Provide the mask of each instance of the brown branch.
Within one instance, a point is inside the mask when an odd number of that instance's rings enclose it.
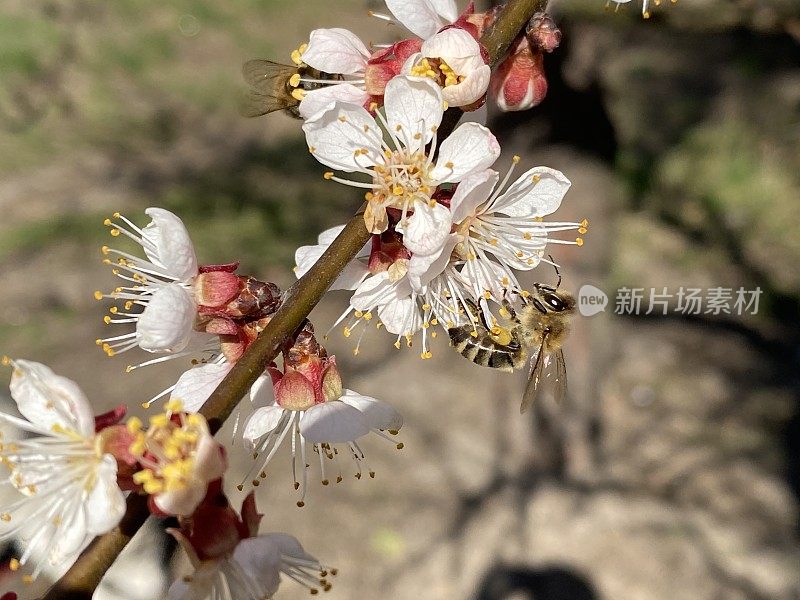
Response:
[[[369,240],[370,236],[364,225],[363,216],[360,211],[350,221],[312,268],[287,291],[284,302],[265,329],[239,360],[201,408],[200,412],[208,421],[212,432],[217,432],[267,365],[275,359],[283,343],[293,335],[345,267]],[[41,600],[89,600],[105,573],[136,532],[144,523],[148,515],[146,496],[132,495],[128,500],[128,510],[121,524],[113,530],[97,539]],[[487,49],[492,67],[497,65],[504,57],[513,42],[535,12],[545,9],[546,0],[509,0],[499,12],[494,23],[483,35],[481,42]],[[439,130],[441,140],[451,133],[461,116],[460,109],[449,109]]]

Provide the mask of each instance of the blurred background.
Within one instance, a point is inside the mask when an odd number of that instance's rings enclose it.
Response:
[[[273,461],[268,479],[258,490],[266,530],[289,531],[326,563],[340,567],[330,599],[613,600],[800,599],[800,548],[798,544],[800,345],[800,3],[796,0],[685,0],[652,8],[652,19],[642,20],[639,6],[604,9],[603,2],[555,0],[550,6],[564,34],[562,47],[546,59],[550,91],[542,106],[525,113],[487,117],[504,150],[500,171],[516,152],[525,164],[559,168],[574,182],[557,218],[591,221],[584,248],[553,247],[569,291],[591,283],[610,297],[605,312],[575,319],[566,354],[571,388],[562,406],[544,400],[522,418],[517,411],[524,376],[504,376],[457,357],[440,335],[431,361],[419,361],[417,349],[396,351],[385,332],[368,333],[358,358],[351,353],[354,342],[333,331],[327,348],[338,355],[346,386],[393,403],[406,416],[401,452],[375,438],[364,445],[376,478],[312,487],[304,509],[296,509],[287,448]],[[105,357],[93,340],[109,334],[92,292],[116,286],[98,251],[108,240],[102,219],[119,210],[143,226],[146,206],[164,206],[184,218],[204,264],[242,260],[240,271],[287,286],[292,282],[293,251],[327,227],[343,222],[361,201],[350,189],[322,179],[323,168],[308,155],[298,122],[283,114],[248,121],[238,115],[241,63],[252,57],[285,60],[314,27],[346,26],[374,43],[397,40],[403,32],[365,14],[382,3],[272,0],[2,0],[0,15],[0,351],[43,362],[80,383],[100,411],[125,401],[139,414],[139,403],[173,383],[185,365],[170,364],[125,374],[125,366],[142,356]],[[96,598],[151,600],[164,597],[169,578],[186,567],[152,526],[114,568]],[[680,314],[675,296],[681,287],[762,290],[757,314]],[[672,294],[665,314],[614,315],[618,289],[625,287],[658,291]],[[346,295],[332,294],[311,314],[318,330],[325,331],[345,307]],[[307,590],[287,582],[277,596],[288,600],[307,596]],[[554,282],[556,274],[542,266],[522,281]],[[240,501],[236,475],[228,482],[234,502]],[[20,589],[6,572],[2,589]],[[241,450],[238,470],[250,465]]]

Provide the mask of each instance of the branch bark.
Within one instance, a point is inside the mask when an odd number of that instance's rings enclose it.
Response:
[[[294,334],[343,269],[371,237],[364,225],[363,214],[360,210],[349,222],[313,267],[288,290],[283,303],[266,328],[238,361],[205,403],[199,412],[208,420],[211,431],[216,433],[265,368],[277,355],[282,344]],[[102,577],[148,517],[146,496],[132,495],[128,498],[126,515],[118,527],[95,540],[66,573],[41,600],[90,600]],[[498,14],[492,26],[484,32],[481,42],[487,50],[492,68],[502,61],[514,40],[518,36],[534,13],[545,8],[547,0],[508,0]],[[439,131],[440,139],[444,139],[455,127],[462,114],[458,108],[452,108],[447,111]]]

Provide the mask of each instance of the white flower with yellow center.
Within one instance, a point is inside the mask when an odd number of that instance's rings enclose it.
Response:
[[[453,27],[435,34],[422,44],[420,52],[409,57],[403,67],[403,73],[430,78],[441,86],[443,98],[448,105],[461,107],[471,105],[477,102],[484,96],[489,85],[491,70],[484,60],[480,45],[467,31]]]
[[[9,390],[22,417],[0,413],[0,420],[32,435],[24,439],[14,440],[2,439],[0,445],[0,463],[9,471],[2,483],[20,492],[22,497],[0,508],[0,540],[12,538],[21,539],[25,549],[21,557],[11,561],[11,569],[16,570],[33,559],[37,562],[31,575],[26,575],[24,581],[35,579],[46,565],[57,567],[71,561],[96,536],[107,532],[117,525],[125,512],[125,498],[117,483],[117,462],[113,455],[104,451],[104,435],[95,433],[95,422],[89,402],[75,382],[57,375],[50,368],[35,362],[4,358],[3,363],[14,367]]]
[[[106,324],[134,325],[134,332],[96,340],[109,356],[138,347],[148,352],[173,356],[187,354],[187,349],[200,336],[193,329],[197,313],[197,303],[193,286],[199,272],[195,251],[183,222],[173,213],[161,208],[148,208],[145,212],[152,220],[146,227],[140,228],[119,213],[105,222],[113,237],[126,236],[142,246],[145,259],[107,246],[102,247],[103,254],[118,257],[115,261],[107,257],[104,262],[114,266],[113,273],[127,282],[108,294],[94,292],[97,299],[108,298],[124,302],[122,307],[112,307],[105,319]],[[141,366],[166,359],[160,358],[136,366]]]
[[[377,112],[377,120],[363,107],[337,102],[305,123],[303,127],[311,153],[322,163],[338,170],[366,175],[371,181],[354,181],[335,176],[332,172],[326,173],[325,178],[366,190],[367,205],[364,217],[369,232],[378,233],[385,231],[389,223],[386,208],[397,208],[402,215],[398,230],[403,232],[405,245],[412,253],[426,255],[438,252],[450,232],[451,223],[448,209],[430,198],[440,184],[458,182],[474,172],[480,172],[492,164],[500,153],[498,142],[488,129],[476,123],[463,123],[439,146],[437,160],[432,159],[437,150],[436,133],[444,112],[442,90],[428,78],[394,77],[386,87],[384,114]],[[382,126],[390,141],[384,141]]]
[[[525,271],[536,267],[544,258],[547,244],[583,245],[582,237],[566,240],[551,236],[572,230],[582,235],[587,232],[588,222],[547,222],[542,219],[557,210],[570,186],[570,181],[559,171],[545,167],[535,167],[522,174],[512,184],[508,185],[519,158],[515,156],[511,167],[499,185],[499,173],[489,169],[472,175],[461,182],[451,200],[450,207],[454,229],[451,240],[455,242],[452,253],[465,264],[461,271],[470,288],[475,299],[493,299],[499,302],[511,292],[520,291],[514,271]]]
[[[222,477],[227,466],[224,451],[210,433],[205,418],[198,414],[184,414],[180,402],[171,401],[166,405],[166,412],[150,417],[148,430],[143,431],[141,421],[135,418],[128,419],[128,429],[135,438],[129,450],[144,468],[133,475],[133,482],[142,486],[145,492],[153,496],[154,506],[167,515],[190,516],[205,495],[210,482]]]
[[[264,600],[273,597],[279,587],[282,574],[309,589],[313,595],[321,589],[328,591],[332,585],[324,578],[329,574],[336,575],[336,569],[326,569],[317,559],[305,552],[298,540],[290,535],[282,533],[270,533],[242,539],[230,554],[201,561],[188,540],[178,531],[168,530],[177,539],[188,555],[194,569],[193,573],[174,582],[168,592],[168,600]]]

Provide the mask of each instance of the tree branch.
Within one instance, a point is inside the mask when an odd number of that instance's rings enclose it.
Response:
[[[275,359],[282,344],[294,334],[344,268],[371,238],[364,224],[362,211],[358,211],[312,268],[287,291],[284,301],[265,329],[235,364],[229,373],[207,400],[199,412],[207,419],[212,432],[216,433],[268,364]],[[138,495],[130,495],[126,515],[118,527],[95,540],[69,570],[49,591],[41,600],[90,600],[101,579],[117,557],[148,517],[147,497]],[[547,0],[509,0],[499,12],[493,24],[482,36],[481,42],[487,50],[492,68],[500,62],[534,13],[544,9]],[[448,110],[439,129],[440,139],[444,139],[455,127],[462,114],[461,109],[453,108]]]

